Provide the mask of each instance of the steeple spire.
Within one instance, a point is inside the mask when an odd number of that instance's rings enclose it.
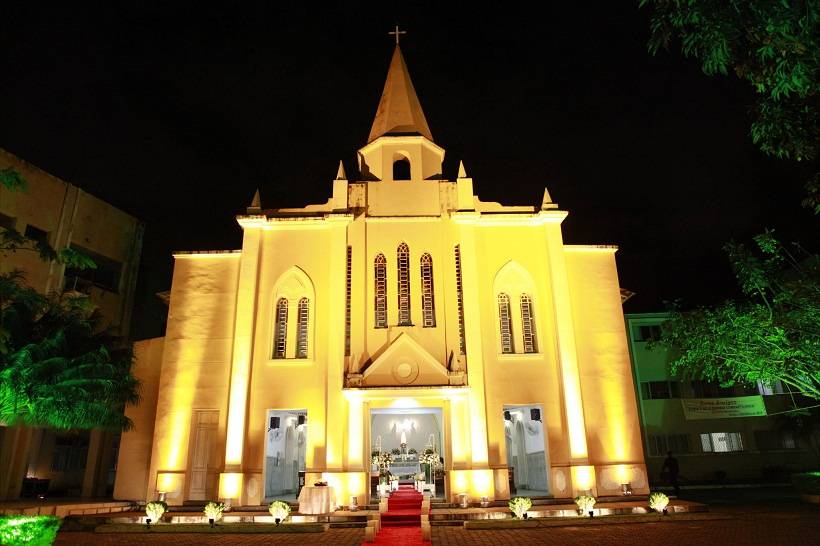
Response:
[[[368,139],[368,144],[380,136],[395,134],[420,134],[433,142],[432,135],[418,99],[398,43],[392,57],[383,92]]]

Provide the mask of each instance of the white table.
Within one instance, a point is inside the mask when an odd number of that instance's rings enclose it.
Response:
[[[336,509],[336,501],[334,488],[331,486],[304,486],[299,495],[299,513],[304,514],[326,514],[332,512]]]

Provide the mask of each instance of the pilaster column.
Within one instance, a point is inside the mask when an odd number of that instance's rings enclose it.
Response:
[[[545,224],[554,315],[558,354],[562,381],[565,413],[569,436],[571,463],[576,464],[584,464],[588,462],[588,456],[584,415],[579,376],[576,344],[568,276],[560,224],[567,214],[564,210],[546,213],[551,220]]]

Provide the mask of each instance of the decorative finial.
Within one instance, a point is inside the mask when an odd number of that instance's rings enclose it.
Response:
[[[335,180],[347,180],[347,178],[345,170],[343,164],[344,163],[340,160]]]
[[[257,189],[252,199],[251,205],[247,207],[248,214],[252,214],[261,212],[261,201],[259,189]]]
[[[459,164],[458,173],[458,179],[467,178],[467,175],[466,170],[463,163],[463,160],[460,160]]]
[[[400,35],[406,34],[408,32],[404,31],[400,31],[399,27],[397,24],[394,31],[388,32],[388,35],[395,35],[396,44],[397,46],[399,45],[399,41]]]

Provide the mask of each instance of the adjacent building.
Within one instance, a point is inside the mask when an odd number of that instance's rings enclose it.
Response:
[[[670,375],[669,364],[673,355],[661,348],[648,349],[647,343],[660,338],[661,324],[671,316],[667,313],[625,314],[641,420],[647,467],[651,484],[663,484],[662,467],[669,450],[678,459],[682,483],[777,480],[788,481],[788,473],[813,467],[817,460],[817,456],[782,412],[793,409],[794,400],[801,400],[787,391],[782,384],[722,387],[718,384],[697,380],[686,380]]]
[[[22,175],[28,186],[25,191],[10,191],[0,186],[0,228],[12,228],[32,239],[43,239],[55,248],[71,247],[91,257],[97,265],[96,269],[72,270],[55,261],[43,261],[36,252],[25,250],[0,255],[0,273],[22,270],[27,284],[44,293],[65,290],[76,290],[87,293],[100,310],[108,327],[117,335],[128,337],[144,228],[139,220],[75,186],[48,173],[0,148],[0,169],[12,168]],[[0,468],[12,468],[8,474],[0,474],[0,498],[16,498],[20,493],[46,490],[48,494],[99,496],[111,492],[118,434],[98,432],[59,432],[52,430],[0,427]]]
[[[258,192],[246,213],[236,217],[244,236],[240,251],[176,252],[166,336],[138,343],[136,370],[145,387],[143,404],[127,410],[137,427],[123,436],[114,498],[145,500],[163,494],[170,504],[219,498],[247,506],[295,495],[301,471],[308,483],[326,479],[341,503],[356,495],[360,504],[371,498],[377,470],[370,460],[373,452],[432,449],[443,464],[443,479],[434,494],[452,499],[463,493],[471,500],[509,498],[513,491],[565,498],[587,491],[597,495],[620,495],[625,483],[636,493],[647,493],[647,481],[613,245],[565,245],[560,225],[567,216],[545,191],[539,206],[510,206],[480,200],[463,164],[453,179],[442,174],[445,151],[434,139],[397,45],[367,142],[357,153],[357,174],[350,178],[340,163],[328,202],[299,208],[263,208]],[[394,464],[395,474],[411,473],[413,464]]]

